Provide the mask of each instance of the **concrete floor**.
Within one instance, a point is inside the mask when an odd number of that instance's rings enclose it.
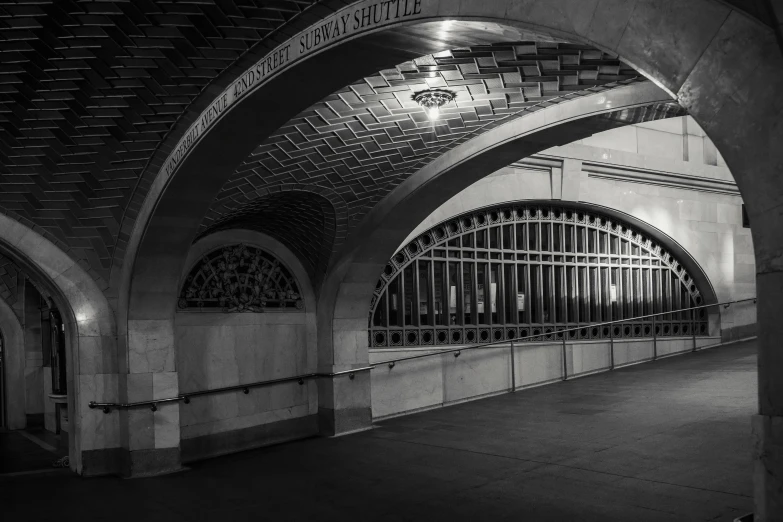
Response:
[[[756,406],[756,360],[754,343],[743,343],[650,363],[544,387],[380,422],[374,430],[334,439],[309,439],[197,463],[190,471],[152,479],[124,480],[116,478],[81,479],[74,476],[19,477],[0,481],[0,507],[4,520],[50,520],[67,515],[69,519],[166,521],[223,520],[366,520],[381,521],[420,520],[633,521],[729,521],[752,510],[749,423]]]

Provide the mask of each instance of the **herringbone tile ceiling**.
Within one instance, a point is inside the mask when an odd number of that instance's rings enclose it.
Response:
[[[313,4],[316,0],[113,1],[91,2],[52,0],[0,2],[0,209],[47,235],[89,269],[97,280],[106,280],[124,213],[145,165],[165,135],[200,91],[248,49]]]
[[[452,50],[407,62],[356,82],[327,97],[290,121],[259,146],[236,171],[213,203],[202,224],[202,234],[232,225],[259,227],[259,220],[252,223],[247,218],[263,199],[280,196],[274,191],[316,187],[343,200],[346,215],[336,214],[337,225],[348,231],[382,198],[423,165],[461,143],[505,122],[570,99],[644,79],[634,70],[614,57],[590,47],[562,43],[519,42]],[[456,99],[442,108],[440,117],[432,122],[412,98],[412,93],[431,88],[449,89],[456,93]],[[305,252],[311,264],[316,264],[316,252],[308,243],[309,233],[302,229],[278,238],[297,252]],[[683,113],[676,104],[672,107],[617,116],[617,123],[644,121]],[[295,204],[288,202],[289,219],[297,220]],[[333,249],[337,250],[345,234],[336,234]],[[301,212],[313,211],[304,206],[309,199],[303,196]]]
[[[133,219],[149,183],[141,177],[156,150],[194,98],[245,52],[281,28],[303,23],[314,4],[342,5],[352,0],[129,0],[125,1],[22,0],[0,2],[0,210],[47,236],[77,260],[105,289],[115,250],[121,253],[128,235],[126,215]],[[204,220],[203,232],[230,224],[244,205],[296,182],[310,185],[333,202],[345,202],[345,211],[335,217],[337,242],[345,235],[347,222],[354,223],[415,168],[453,146],[512,117],[575,96],[635,79],[636,73],[613,58],[584,47],[521,42],[517,45],[457,50],[423,58],[374,75],[333,94],[293,120],[265,142],[235,173]],[[456,103],[446,109],[442,120],[432,126],[409,98],[413,89],[446,86],[459,94]],[[313,266],[323,262],[324,245],[308,249]],[[256,202],[256,209],[284,208]],[[318,223],[330,223],[330,216],[317,217]]]

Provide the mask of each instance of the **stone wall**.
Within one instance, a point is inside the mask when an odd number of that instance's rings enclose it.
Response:
[[[563,355],[567,379],[582,376],[627,365],[649,361],[655,358],[690,352],[694,347],[694,338],[661,338],[655,343],[649,339],[624,339],[615,341],[613,347],[608,340],[567,342],[564,352],[562,342],[518,343],[514,346],[513,364],[510,343],[461,352],[456,358],[453,353],[397,363],[391,368],[382,364],[372,372],[372,406],[374,420],[378,419],[447,405],[563,380],[564,373]],[[437,350],[424,348],[377,349],[370,352],[370,363],[375,364],[392,359],[432,353]],[[718,337],[700,337],[695,339],[696,348],[701,348],[718,343]]]
[[[288,377],[316,371],[315,302],[305,270],[293,254],[276,241],[262,234],[245,230],[230,230],[206,237],[195,244],[190,255],[187,270],[205,253],[219,246],[240,242],[256,245],[276,255],[294,275],[304,296],[305,310],[232,313],[180,311],[176,314],[175,327],[180,394]],[[182,458],[185,462],[317,434],[317,388],[314,381],[306,381],[303,385],[293,382],[251,389],[246,395],[242,390],[192,398],[189,404],[181,404],[180,417]]]
[[[28,281],[24,286],[24,323],[23,321],[25,352],[26,412],[29,422],[39,425],[43,424],[45,409],[45,403],[48,399],[48,395],[46,385],[50,383],[51,374],[44,361],[41,339],[41,329],[39,308],[40,304],[39,294]]]

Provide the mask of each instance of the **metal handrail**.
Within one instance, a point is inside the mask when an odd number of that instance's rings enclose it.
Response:
[[[649,318],[718,306],[723,306],[727,308],[732,304],[752,301],[756,303],[756,297],[698,306],[599,323],[595,323],[538,334],[484,343],[480,343],[451,349],[436,349],[437,351],[424,354],[381,361],[367,366],[334,372],[311,373],[282,378],[180,394],[174,397],[127,403],[99,403],[91,400],[88,404],[90,409],[100,408],[107,414],[113,409],[125,409],[142,406],[149,406],[153,412],[157,410],[157,404],[182,401],[187,405],[192,397],[242,390],[247,395],[250,389],[288,382],[296,381],[302,386],[305,380],[327,377],[331,378],[344,375],[348,375],[350,379],[354,379],[356,373],[369,371],[381,366],[387,366],[391,369],[398,363],[418,359],[452,353],[457,357],[464,351],[520,341],[535,339],[581,329],[598,327]],[[564,335],[562,342],[567,340]]]
[[[288,377],[225,387],[216,388],[181,394],[174,397],[144,401],[125,403],[99,403],[91,400],[88,404],[89,409],[101,408],[104,413],[108,413],[113,409],[125,409],[142,406],[149,406],[153,412],[157,410],[157,404],[169,402],[175,402],[182,401],[187,405],[192,397],[241,390],[247,395],[250,389],[288,382],[296,381],[302,386],[305,380],[326,377],[332,377],[344,375],[348,375],[350,379],[354,379],[356,373],[373,370],[374,366],[368,366],[335,372],[329,372],[311,373]]]

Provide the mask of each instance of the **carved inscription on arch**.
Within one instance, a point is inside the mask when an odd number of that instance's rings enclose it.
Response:
[[[435,15],[439,6],[439,2],[430,0],[422,4],[422,0],[365,0],[347,6],[297,34],[277,47],[248,69],[216,98],[191,126],[164,163],[162,170],[166,176],[172,175],[192,147],[233,104],[258,87],[269,78],[297,61],[344,39],[389,25]]]
[[[245,244],[233,244],[216,249],[203,256],[190,271],[183,285],[178,302],[178,309],[185,311],[261,312],[286,309],[290,311],[303,310],[304,306],[301,294],[296,280],[287,268],[272,254],[254,246]]]

